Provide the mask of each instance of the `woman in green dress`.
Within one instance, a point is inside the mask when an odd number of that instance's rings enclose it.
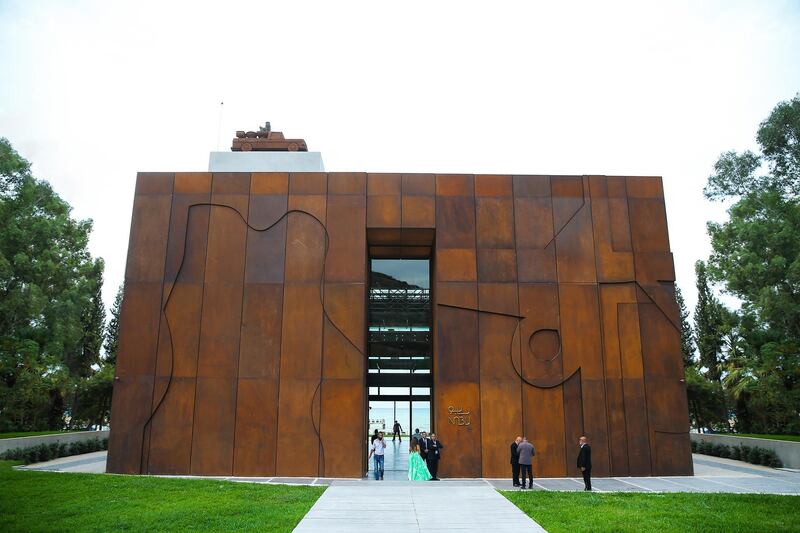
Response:
[[[425,463],[420,454],[420,450],[418,442],[416,438],[412,438],[409,451],[409,464],[408,479],[414,481],[426,481],[431,479],[431,475]]]

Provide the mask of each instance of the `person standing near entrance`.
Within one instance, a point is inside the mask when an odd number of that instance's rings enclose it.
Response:
[[[414,433],[412,436],[412,438],[416,439],[418,444],[422,437],[418,428],[417,427],[414,431]]]
[[[523,441],[521,436],[517,436],[510,446],[510,462],[512,469],[512,479],[514,487],[520,487],[519,478],[520,471],[519,454],[518,446]]]
[[[374,454],[374,476],[375,480],[384,480],[384,457],[386,445],[384,440],[384,436],[382,432],[380,432],[377,437],[370,446],[370,452],[368,457],[368,461]]]
[[[379,434],[379,430],[377,429],[375,429],[373,434],[371,437],[371,444],[377,439]]]
[[[394,421],[393,430],[393,437],[392,441],[394,442],[396,437],[399,438],[399,442],[402,443],[402,438],[401,434],[402,432],[402,428],[398,421],[396,420]]]
[[[428,437],[427,432],[423,431],[418,441],[419,446],[420,450],[420,454],[423,460],[427,461],[428,453],[431,448],[432,441]]]
[[[591,459],[591,449],[588,444],[588,440],[586,436],[580,436],[579,443],[580,449],[577,460],[577,467],[581,470],[583,477],[586,491],[591,491],[591,470],[592,466]]]
[[[420,447],[418,441],[412,437],[409,450],[408,479],[412,481],[426,481],[431,479],[431,475],[425,463],[420,454]]]
[[[429,471],[432,477],[431,480],[436,481],[440,480],[437,476],[438,472],[438,466],[441,455],[441,450],[445,447],[437,438],[436,434],[432,433],[429,440],[430,448],[429,446],[426,462]]]
[[[532,471],[532,459],[535,454],[534,446],[528,441],[526,437],[523,437],[521,442],[518,444],[519,462],[521,470],[521,488],[525,490],[526,486],[525,480],[527,475],[529,482],[527,488],[532,488],[532,482],[533,478]]]

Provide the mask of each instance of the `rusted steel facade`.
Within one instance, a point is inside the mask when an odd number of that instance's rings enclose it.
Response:
[[[201,475],[361,477],[365,471],[367,402],[365,349],[368,260],[371,253],[391,257],[431,257],[433,274],[433,348],[432,427],[448,447],[439,471],[443,477],[506,477],[509,473],[509,444],[516,434],[526,434],[538,449],[533,470],[542,477],[574,476],[578,436],[587,435],[593,447],[594,476],[691,475],[687,408],[662,181],[653,177],[460,175],[313,173],[145,173],[138,175],[128,255],[108,463],[109,472]]]

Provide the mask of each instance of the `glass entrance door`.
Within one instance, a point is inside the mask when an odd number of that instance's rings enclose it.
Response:
[[[368,309],[368,347],[369,363],[367,381],[369,392],[369,432],[371,436],[376,428],[384,432],[387,444],[385,466],[387,471],[407,471],[409,437],[417,430],[431,432],[431,399],[432,377],[430,263],[429,259],[370,259],[370,283]],[[399,436],[394,436],[395,422],[401,429]]]

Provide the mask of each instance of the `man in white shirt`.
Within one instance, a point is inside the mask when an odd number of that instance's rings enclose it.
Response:
[[[368,459],[374,456],[374,474],[375,480],[384,480],[384,455],[386,446],[383,432],[379,432],[378,437],[374,440],[370,446],[370,451]]]

